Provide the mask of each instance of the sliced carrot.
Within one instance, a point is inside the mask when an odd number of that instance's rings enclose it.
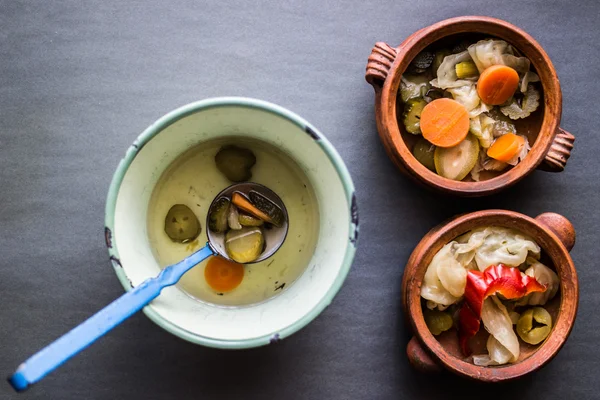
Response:
[[[507,162],[512,159],[515,155],[519,153],[525,143],[525,139],[522,137],[512,133],[508,133],[501,136],[497,139],[494,142],[487,151],[487,155],[492,158],[503,162]]]
[[[204,271],[205,280],[212,289],[218,292],[227,292],[233,290],[242,282],[244,275],[244,265],[233,262],[220,257],[213,256],[209,260]]]
[[[431,143],[439,147],[452,147],[458,144],[467,137],[469,129],[469,117],[467,109],[461,104],[454,100],[446,98],[442,98],[434,100],[425,106],[422,111],[420,121],[420,125],[423,137]]]
[[[515,92],[519,84],[519,77],[517,71],[510,67],[503,65],[493,65],[484,70],[479,77],[477,85],[477,91],[479,96],[484,103],[491,105],[499,105],[507,101]]]
[[[232,198],[232,203],[239,207],[241,209],[266,222],[273,223],[272,219],[268,215],[261,211],[252,204],[245,196],[238,192],[234,192]]]

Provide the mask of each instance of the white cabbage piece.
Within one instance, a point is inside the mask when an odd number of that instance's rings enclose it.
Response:
[[[524,263],[528,256],[539,258],[540,252],[540,247],[529,237],[513,229],[492,226],[475,229],[460,237],[455,246],[455,253],[460,254],[474,252],[474,258],[479,270],[483,271],[491,265],[496,265],[501,263],[512,267],[516,267]]]
[[[494,336],[490,335],[487,342],[486,346],[489,354],[473,355],[473,364],[480,366],[496,366],[506,364],[510,362],[513,358],[513,354],[497,340]]]
[[[429,78],[424,75],[411,75],[405,74],[401,76],[400,92],[402,101],[405,103],[412,98],[421,96],[421,88],[427,86],[429,82]]]
[[[481,151],[478,160],[476,164],[470,173],[471,177],[474,181],[480,181],[480,173],[483,171],[496,171],[500,172],[507,168],[509,164],[496,160],[487,156],[486,151]]]
[[[525,274],[534,278],[541,284],[545,286],[546,290],[543,292],[534,292],[518,300],[516,304],[520,306],[529,305],[544,305],[556,295],[560,285],[560,281],[557,275],[554,271],[537,260],[533,258],[529,257],[526,262],[530,266],[525,270]]]
[[[450,242],[438,251],[427,268],[421,289],[421,296],[425,299],[442,306],[448,306],[457,302],[464,293],[467,271],[454,257],[454,253],[452,247],[455,242]]]
[[[495,125],[497,121],[485,114],[482,114],[470,119],[470,126],[469,131],[478,139],[481,146],[486,149],[490,147],[492,142],[494,138],[494,131]],[[485,152],[479,152],[481,153],[485,154]]]
[[[525,141],[524,144],[519,152],[509,160],[506,163],[514,166],[516,165],[523,160],[528,153],[530,151],[531,147],[529,144],[527,137],[526,137],[522,135],[518,135],[522,137],[523,137]]]
[[[442,89],[454,88],[464,86],[470,86],[475,84],[475,78],[469,79],[458,79],[455,69],[456,64],[467,61],[472,61],[468,51],[463,51],[463,52],[446,56],[436,72],[437,78],[431,81],[431,85]]]
[[[469,118],[473,118],[485,112],[489,111],[492,107],[482,102],[477,92],[476,86],[472,83],[464,86],[448,88],[447,91],[452,95],[454,99],[465,107],[469,113]]]
[[[527,71],[523,76],[521,79],[520,88],[520,89],[522,93],[526,93],[528,86],[529,83],[539,82],[540,80],[539,76],[535,73],[531,71]]]
[[[530,65],[530,61],[525,57],[518,57],[514,55],[513,48],[506,41],[500,40],[489,39],[482,40],[468,47],[468,52],[481,74],[487,68],[493,65],[506,65],[516,70],[521,75],[525,74],[529,71]]]
[[[513,328],[513,324],[510,316],[506,308],[498,298],[494,295],[484,300],[481,313],[481,317],[484,327],[495,340],[488,340],[487,345],[490,360],[494,362],[495,366],[517,361],[520,353],[520,348],[517,336]]]

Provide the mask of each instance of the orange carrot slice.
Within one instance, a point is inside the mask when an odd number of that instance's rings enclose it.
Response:
[[[525,143],[525,139],[522,137],[512,133],[507,133],[498,138],[490,147],[487,151],[487,155],[492,158],[503,162],[507,162],[515,156],[522,148]]]
[[[493,65],[484,70],[480,76],[477,85],[477,91],[479,96],[484,103],[491,105],[499,105],[507,101],[515,92],[519,84],[519,77],[517,71],[507,66],[501,65]]]
[[[209,259],[204,272],[205,280],[212,289],[218,292],[227,292],[233,290],[242,282],[244,275],[244,265],[233,262],[220,257],[213,256]]]
[[[434,100],[425,106],[421,114],[420,125],[423,137],[431,143],[439,147],[452,147],[460,143],[467,136],[469,129],[469,117],[467,109],[461,104],[454,100],[446,98],[443,98]]]
[[[240,193],[234,191],[232,198],[232,203],[239,207],[241,209],[266,222],[272,223],[272,219],[268,215],[261,211],[257,208],[244,196]]]

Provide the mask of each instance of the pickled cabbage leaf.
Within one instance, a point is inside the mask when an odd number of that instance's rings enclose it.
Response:
[[[480,175],[482,171],[495,171],[499,172],[505,170],[509,165],[509,164],[494,159],[487,156],[486,152],[480,152],[479,158],[476,164],[470,173],[471,177],[474,181],[480,181]]]
[[[540,80],[539,76],[535,73],[531,71],[529,71],[524,74],[525,75],[521,78],[520,89],[522,93],[526,93],[528,86],[529,83],[539,82]]]
[[[421,289],[421,295],[424,299],[429,300],[441,306],[448,306],[457,302],[464,293],[467,271],[454,257],[454,253],[452,249],[454,242],[450,242],[443,247],[433,258],[426,271]]]
[[[484,301],[481,312],[481,318],[485,328],[494,339],[487,342],[487,347],[490,361],[494,363],[489,365],[500,365],[517,361],[520,353],[519,341],[513,327],[512,321],[506,308],[496,296],[491,296]]]
[[[400,91],[401,99],[405,104],[410,98],[420,97],[422,94],[420,89],[427,87],[429,83],[429,77],[422,75],[412,75],[404,74],[401,78]]]
[[[487,342],[486,346],[489,354],[477,355],[473,355],[473,364],[480,366],[494,366],[506,364],[510,362],[513,358],[513,354],[497,340],[494,336],[490,335]]]
[[[559,288],[560,282],[558,276],[554,271],[537,260],[532,258],[528,258],[526,263],[531,265],[525,270],[525,274],[534,278],[540,283],[546,287],[546,291],[532,293],[517,301],[517,305],[544,305],[556,295]]]
[[[507,105],[500,108],[500,111],[505,115],[514,120],[528,117],[532,113],[539,107],[540,94],[530,83],[522,99],[520,99],[513,97],[512,101]]]
[[[477,92],[476,86],[472,83],[471,84],[458,87],[448,88],[447,91],[452,94],[453,99],[462,104],[466,108],[469,113],[469,118],[473,118],[485,112],[489,111],[492,107],[482,102]]]
[[[496,121],[492,118],[484,114],[478,116],[470,119],[470,126],[469,130],[479,141],[481,147],[485,148],[489,148],[494,138],[494,128]]]
[[[467,61],[472,61],[468,51],[463,51],[463,52],[446,56],[436,72],[437,78],[431,81],[431,85],[442,89],[455,88],[463,86],[470,86],[475,84],[475,78],[471,79],[458,79],[455,68],[456,64]]]
[[[468,47],[468,52],[481,74],[487,68],[494,65],[506,65],[516,70],[521,76],[527,73],[530,68],[530,61],[525,57],[519,57],[514,55],[514,51],[511,45],[502,40],[487,39],[489,40],[482,40]]]
[[[540,247],[530,238],[515,230],[507,228],[491,226],[487,227],[477,228],[458,238],[455,247],[455,254],[464,254],[473,252],[475,261],[480,271],[484,271],[490,265],[504,264],[508,266],[516,267],[524,263],[529,255],[538,259],[540,254]]]

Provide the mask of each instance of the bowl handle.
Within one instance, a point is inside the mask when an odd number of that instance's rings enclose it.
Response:
[[[396,49],[383,42],[377,42],[373,48],[368,60],[365,77],[366,81],[373,86],[376,92],[379,92],[382,88],[389,71],[396,57],[397,53]]]
[[[576,233],[572,224],[567,218],[559,214],[547,212],[540,215],[535,218],[538,222],[545,226],[555,234],[556,234],[568,251],[570,251],[574,246],[576,239]]]
[[[543,161],[538,168],[545,171],[552,172],[559,172],[563,171],[570,156],[571,150],[573,149],[575,138],[572,134],[559,127],[556,133],[552,144]]]
[[[409,361],[414,368],[421,372],[428,373],[437,373],[442,371],[441,367],[430,355],[423,347],[419,341],[416,336],[413,336],[409,342],[407,346],[407,354]]]

